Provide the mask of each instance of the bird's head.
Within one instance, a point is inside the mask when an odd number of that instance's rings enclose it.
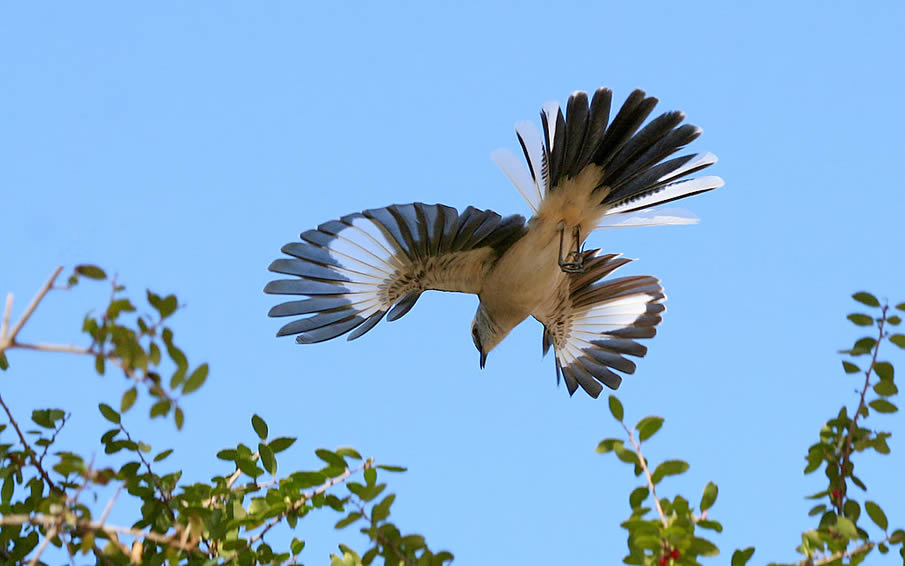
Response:
[[[489,352],[506,336],[507,332],[501,332],[482,302],[478,308],[473,321],[471,330],[474,343],[480,355],[480,367],[483,369]]]

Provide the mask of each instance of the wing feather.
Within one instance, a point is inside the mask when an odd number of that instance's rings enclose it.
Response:
[[[630,261],[613,254],[596,255],[597,249],[586,252],[584,273],[570,275],[559,288],[557,294],[534,315],[544,326],[544,352],[551,344],[554,348],[558,378],[561,373],[571,396],[579,386],[593,398],[599,396],[603,385],[616,390],[623,379],[617,372],[633,374],[637,365],[624,356],[644,357],[647,348],[633,340],[653,337],[665,307],[661,303],[665,298],[659,282],[651,276],[631,276],[607,280],[603,279]]]
[[[355,339],[372,329],[384,316],[390,321],[400,318],[414,306],[423,291],[430,289],[477,293],[486,272],[501,254],[525,233],[525,221],[520,215],[502,218],[496,213],[470,207],[461,214],[448,206],[414,203],[369,210],[323,223],[316,229],[301,233],[301,241],[285,245],[282,249],[289,257],[272,261],[270,271],[295,277],[268,282],[264,292],[283,295],[303,295],[304,299],[285,302],[272,308],[269,314],[274,317],[303,317],[286,323],[277,335],[296,334],[298,343],[313,343],[331,339],[349,332],[349,339]]]

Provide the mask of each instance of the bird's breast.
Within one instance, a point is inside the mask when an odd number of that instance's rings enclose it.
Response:
[[[512,316],[526,317],[540,304],[549,299],[565,276],[558,264],[559,248],[559,231],[542,225],[534,225],[498,260],[485,282],[481,295],[482,302],[496,312],[506,312]]]

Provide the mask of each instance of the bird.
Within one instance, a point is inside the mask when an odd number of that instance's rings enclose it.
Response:
[[[637,366],[629,357],[642,358],[648,349],[635,340],[652,338],[662,317],[666,295],[657,277],[642,275],[610,277],[612,273],[632,260],[583,245],[594,230],[638,226],[693,224],[698,219],[686,210],[653,207],[724,186],[720,176],[691,176],[718,161],[709,151],[670,157],[700,136],[702,128],[686,123],[683,111],[667,111],[645,123],[659,101],[640,89],[632,91],[610,121],[612,90],[601,86],[590,98],[584,90],[571,93],[564,113],[558,102],[546,102],[540,112],[542,134],[532,121],[519,121],[514,128],[525,162],[507,149],[498,149],[490,155],[527,202],[533,216],[506,215],[469,206],[461,212],[450,206],[417,202],[370,209],[331,220],[300,234],[300,240],[282,246],[284,257],[274,260],[268,270],[291,277],[268,282],[265,293],[295,297],[270,309],[270,317],[296,317],[279,329],[277,336],[295,335],[299,344],[317,343],[344,335],[353,341],[368,332],[383,318],[393,322],[407,313],[426,290],[476,294],[480,300],[470,328],[482,370],[490,352],[518,325],[530,316],[543,324],[542,345],[544,355],[553,347],[557,382],[564,381],[570,397],[579,387],[596,399],[605,386],[614,390]]]

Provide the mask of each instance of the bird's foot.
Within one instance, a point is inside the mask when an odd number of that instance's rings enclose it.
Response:
[[[560,242],[559,265],[563,272],[570,273],[580,273],[584,272],[584,254],[581,248],[580,226],[575,226],[573,229],[571,249],[563,255],[564,226],[560,228]]]

